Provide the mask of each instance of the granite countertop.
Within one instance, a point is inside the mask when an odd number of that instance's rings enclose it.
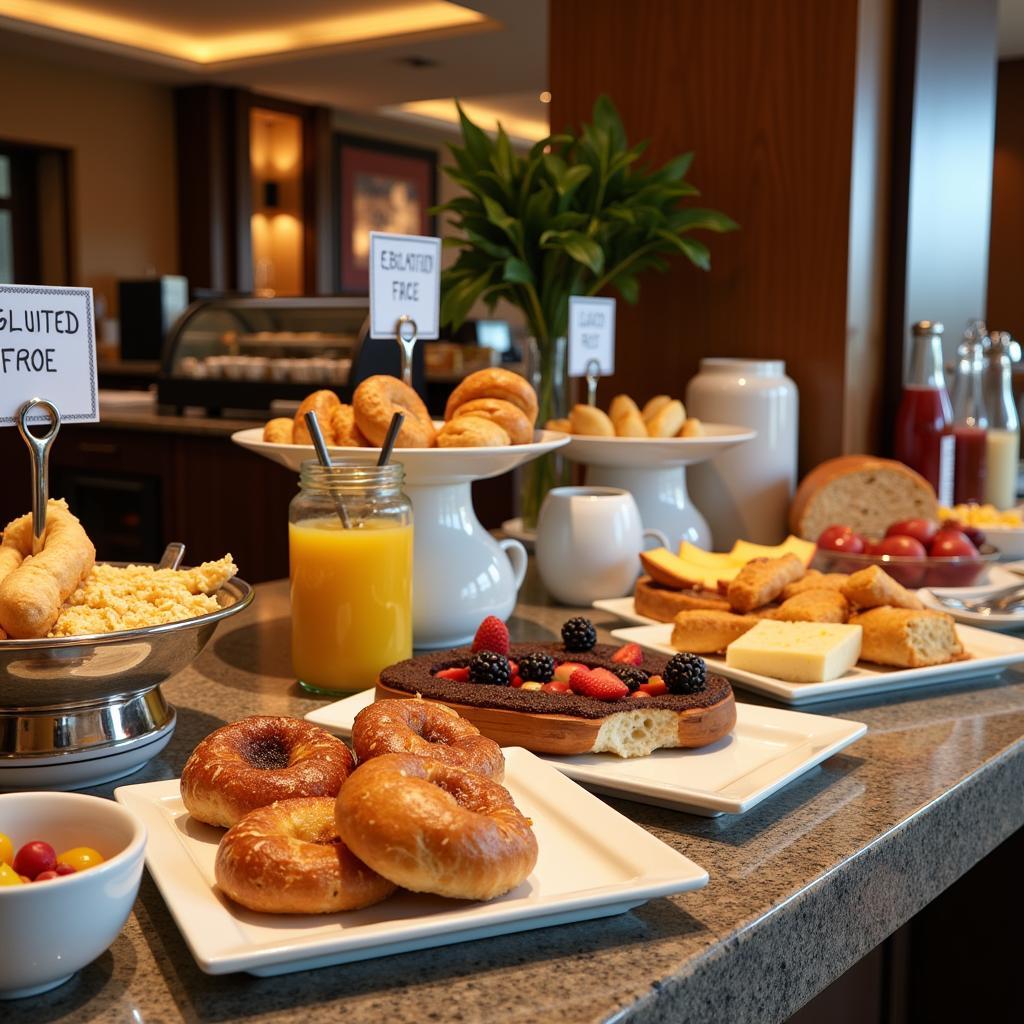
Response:
[[[620,916],[262,980],[245,974],[211,977],[199,972],[149,875],[144,876],[135,911],[111,949],[67,984],[46,995],[4,1005],[4,1022],[76,1020],[219,1021],[228,1019],[350,1022],[499,1021],[780,1021],[821,990],[1024,823],[1024,674],[1015,672],[995,681],[945,686],[892,698],[834,702],[814,710],[867,722],[867,736],[744,815],[703,818],[619,800],[613,806],[706,868],[712,881],[702,890],[652,902]],[[261,585],[253,608],[222,625],[202,657],[163,688],[179,712],[176,736],[160,756],[126,783],[175,778],[195,743],[219,725],[251,713],[300,715],[321,703],[299,693],[290,670],[287,589],[283,582]],[[552,640],[571,610],[547,607],[531,577],[510,626],[516,640]],[[604,613],[591,613],[604,641],[615,621]],[[737,690],[740,701],[768,703]],[[108,796],[116,783],[93,791]]]

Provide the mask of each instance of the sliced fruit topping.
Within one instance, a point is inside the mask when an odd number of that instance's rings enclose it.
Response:
[[[509,652],[509,632],[504,622],[495,616],[487,616],[478,628],[474,637],[472,648],[473,652],[488,651],[507,656]]]
[[[579,695],[606,701],[617,700],[628,695],[629,690],[625,683],[609,671],[601,668],[588,669],[584,668],[574,672],[570,680],[570,686],[573,692]]]
[[[542,684],[541,690],[545,692],[552,693],[567,694],[572,692],[570,687],[567,683],[556,680]]]
[[[435,677],[456,681],[464,682],[469,680],[470,676],[470,671],[468,667],[450,667],[452,668],[441,669],[435,673]]]
[[[612,662],[635,666],[640,666],[643,662],[643,655],[642,650],[638,644],[634,643],[628,643],[616,651],[612,656]]]
[[[584,669],[587,667],[580,663],[567,661],[557,665],[553,674],[553,679],[562,682],[568,683],[573,673],[580,669]]]
[[[561,635],[566,648],[569,652],[586,652],[593,648],[597,640],[596,630],[591,621],[582,617],[575,617],[566,621],[561,628]]]
[[[545,684],[539,682],[529,681],[521,683],[521,689],[529,691],[540,691]]]
[[[670,692],[662,676],[651,676],[646,683],[642,684],[638,687],[638,692],[642,692],[650,696],[660,696]]]
[[[508,659],[504,655],[489,651],[481,651],[474,656],[469,665],[469,681],[476,684],[510,686],[512,679],[512,675]]]

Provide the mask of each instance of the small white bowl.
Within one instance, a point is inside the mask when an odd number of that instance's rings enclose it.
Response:
[[[987,541],[992,547],[996,548],[1004,559],[1018,559],[1024,557],[1024,526],[1015,527],[1009,526],[986,525],[978,527],[985,535]]]
[[[32,996],[58,986],[103,953],[119,934],[133,906],[141,878],[146,837],[145,827],[136,817],[114,801],[81,794],[57,792],[0,793],[0,830],[10,838],[16,851],[26,842],[42,839],[58,852],[77,846],[93,847],[106,858],[102,865],[47,881],[0,887],[0,913],[5,939],[0,962],[0,1000]]]

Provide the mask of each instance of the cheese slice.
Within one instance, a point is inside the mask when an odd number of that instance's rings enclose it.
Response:
[[[728,571],[744,563],[737,562],[729,553],[710,552],[684,540],[680,544],[679,555],[680,559],[692,565],[697,565],[715,570]]]
[[[741,563],[745,563],[755,558],[778,558],[788,553],[794,554],[808,567],[816,552],[816,546],[814,542],[806,541],[790,534],[782,544],[771,546],[761,545],[742,540],[737,540],[729,554],[732,559]]]
[[[855,665],[861,655],[862,629],[859,625],[763,620],[726,648],[726,662],[728,666],[791,682],[825,682],[841,677]]]

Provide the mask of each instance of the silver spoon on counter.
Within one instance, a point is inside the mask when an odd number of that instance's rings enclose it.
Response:
[[[939,603],[956,610],[965,611],[982,615],[1006,613],[1024,604],[1024,584],[1017,584],[992,592],[976,599],[962,599],[947,595],[942,595],[932,590],[932,594]]]

